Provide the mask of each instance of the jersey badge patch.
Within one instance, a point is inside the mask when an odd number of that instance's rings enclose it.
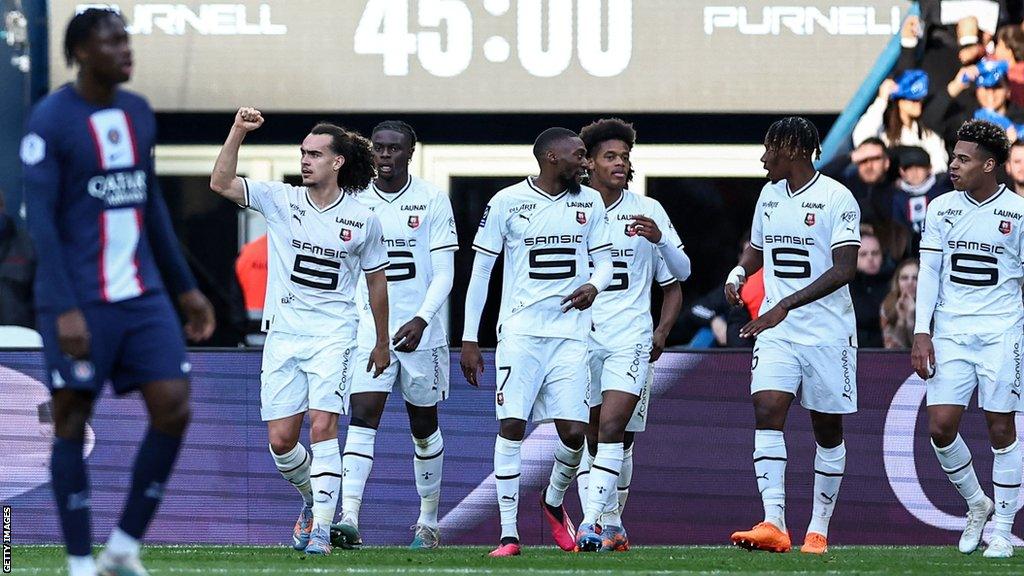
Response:
[[[998,228],[1001,233],[1005,235],[1009,235],[1012,229],[1011,222],[1007,220],[1002,220],[1000,223]]]
[[[814,213],[807,213],[804,221],[805,225],[809,226],[813,226],[816,222],[816,218]]]
[[[583,211],[577,211],[576,214],[576,221],[581,225],[585,225],[587,222],[586,213]]]
[[[347,228],[342,228],[340,234],[340,239],[346,242],[350,241],[352,238],[352,233],[351,229]]]
[[[625,224],[625,235],[629,237],[634,237],[637,233],[635,227],[634,227],[629,224]]]
[[[420,225],[420,219],[418,215],[410,215],[408,218],[408,226],[413,229],[417,229]]]

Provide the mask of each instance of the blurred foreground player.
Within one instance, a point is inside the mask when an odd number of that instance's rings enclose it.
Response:
[[[527,421],[541,422],[553,420],[558,437],[550,480],[539,502],[558,546],[568,552],[576,549],[575,530],[562,501],[580,463],[588,414],[587,338],[592,324],[589,309],[598,293],[608,287],[612,279],[611,244],[608,239],[605,209],[599,192],[579,184],[585,170],[586,149],[578,136],[569,129],[551,128],[538,135],[533,150],[541,174],[499,191],[487,204],[472,247],[477,251],[466,297],[461,369],[470,384],[475,386],[484,367],[478,344],[477,332],[487,296],[489,278],[497,256],[506,251],[495,361],[497,388],[494,402],[499,425],[494,454],[495,480],[501,523],[501,545],[489,554],[498,557],[519,555],[520,549],[517,520],[520,493],[521,452]],[[588,265],[593,260],[593,275]]]
[[[681,249],[682,244],[660,203],[625,189],[632,177],[630,155],[637,137],[632,125],[615,118],[597,120],[579,132],[587,150],[589,185],[600,193],[607,212],[614,270],[613,282],[596,298],[592,310],[593,327],[589,339],[588,364],[590,372],[590,420],[587,430],[587,451],[576,475],[584,517],[577,532],[577,544],[581,551],[628,550],[628,540],[621,518],[632,476],[632,454],[634,434],[645,430],[654,364],[664,349],[666,338],[680,311],[682,298],[679,282],[689,277],[690,260]],[[654,329],[651,317],[651,285],[655,280],[662,288],[664,299],[658,329]]]
[[[415,453],[413,464],[416,488],[421,500],[411,548],[437,548],[440,544],[438,518],[444,446],[438,423],[438,403],[448,396],[450,359],[443,319],[434,317],[448,297],[453,284],[454,255],[459,245],[449,195],[432,184],[410,175],[408,169],[417,142],[414,129],[403,121],[386,121],[377,125],[370,136],[377,175],[369,187],[356,196],[358,201],[371,209],[381,221],[389,262],[386,273],[389,307],[390,365],[378,379],[362,372],[355,375],[349,401],[351,417],[343,456],[342,519],[336,529],[348,531],[347,537],[359,543],[358,520],[365,486],[373,463],[375,437],[388,396],[396,388],[401,392],[408,415]],[[364,363],[375,343],[375,329],[365,284],[360,282],[358,307],[359,319],[357,363]]]
[[[857,411],[855,316],[848,285],[855,274],[860,241],[858,205],[850,191],[838,182],[817,172],[811,161],[821,154],[817,128],[804,118],[790,117],[775,122],[767,132],[762,160],[770,182],[765,185],[755,207],[750,242],[725,284],[726,297],[733,306],[742,303],[738,293],[745,279],[763,266],[765,295],[758,318],[740,329],[740,337],[757,338],[753,354],[751,390],[755,413],[754,468],[766,518],[750,530],[733,533],[733,544],[752,549],[786,552],[792,548],[785,520],[785,476],[787,453],[783,432],[788,410],[798,393],[801,405],[809,410],[817,447],[814,465],[814,496],[812,517],[801,552],[822,554],[827,551],[827,533],[845,469],[846,453],[843,437],[842,416]]]
[[[959,543],[961,553],[972,553],[980,544],[986,522],[995,511],[995,526],[984,557],[1006,558],[1013,555],[1010,531],[1014,521],[1022,478],[1022,456],[1015,426],[1015,413],[1022,410],[1021,367],[1024,342],[1024,309],[1021,298],[1024,250],[1024,199],[997,182],[998,173],[1008,157],[1009,145],[1004,131],[993,123],[971,120],[961,126],[948,171],[955,189],[929,203],[922,240],[912,363],[917,374],[927,381],[927,404],[931,441],[940,465],[968,505],[966,526]],[[976,388],[979,405],[985,415],[994,457],[992,475],[995,503],[984,494],[974,470],[970,450],[958,433],[960,420]]]
[[[132,76],[132,54],[123,18],[113,11],[89,9],[73,17],[66,30],[64,48],[68,65],[78,64],[77,80],[56,90],[33,108],[21,146],[29,229],[40,256],[35,287],[39,330],[43,338],[56,428],[51,465],[52,479],[71,575],[145,575],[140,559],[140,542],[161,500],[189,420],[189,365],[177,315],[166,293],[174,294],[186,317],[185,333],[191,340],[206,340],[214,329],[213,309],[197,287],[179,250],[153,168],[156,120],[147,102],[138,95],[117,88]],[[149,415],[149,428],[136,458],[130,491],[120,520],[96,563],[91,556],[90,489],[83,457],[83,439],[94,401],[108,379],[118,394],[141,390]]]
[[[369,184],[374,174],[369,143],[364,137],[327,122],[315,125],[300,145],[302,187],[238,177],[237,172],[238,152],[246,135],[262,126],[264,119],[256,108],[240,108],[218,157],[210,181],[211,190],[239,205],[260,212],[266,218],[268,233],[268,282],[263,324],[268,333],[264,346],[261,369],[261,417],[267,424],[271,455],[281,475],[299,491],[305,503],[293,528],[293,547],[309,554],[330,554],[332,550],[330,532],[341,490],[342,464],[338,440],[338,417],[343,413],[354,373],[361,369],[379,376],[389,364],[387,335],[388,305],[384,270],[388,264],[379,219],[353,196]],[[365,364],[356,362],[356,289],[359,275],[365,275],[375,336]],[[306,412],[309,416],[312,458],[298,439]],[[341,546],[358,544],[342,539]]]

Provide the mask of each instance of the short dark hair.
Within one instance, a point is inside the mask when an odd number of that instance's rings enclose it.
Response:
[[[370,141],[355,131],[351,131],[329,122],[319,122],[309,132],[315,135],[329,135],[331,139],[331,150],[336,154],[345,157],[345,165],[338,171],[337,182],[338,186],[346,193],[355,193],[367,188],[375,175]]]
[[[996,124],[981,120],[972,119],[965,122],[959,129],[957,133],[957,141],[971,142],[976,144],[996,160],[997,164],[1004,164],[1008,158],[1010,145],[1005,131]]]
[[[809,120],[796,116],[791,116],[779,120],[773,123],[769,128],[765,138],[765,143],[768,148],[788,151],[789,156],[794,159],[798,157],[807,157],[813,160],[819,159],[821,154],[820,141],[817,129]]]
[[[371,137],[379,131],[394,131],[403,134],[409,138],[410,143],[410,147],[415,147],[417,140],[417,136],[415,131],[412,126],[405,122],[400,120],[389,120],[378,123],[372,130]]]
[[[591,159],[601,144],[608,141],[617,140],[623,141],[626,145],[627,149],[631,151],[635,144],[636,138],[636,132],[632,124],[618,118],[604,118],[593,122],[581,129],[579,136],[587,149],[587,154]],[[632,181],[634,172],[631,166],[626,181]]]
[[[1024,29],[1019,25],[1008,25],[1001,26],[996,32],[995,40],[1004,42],[1013,54],[1014,59],[1018,62],[1024,61]]]
[[[71,67],[75,63],[74,50],[80,45],[86,42],[100,23],[109,18],[116,18],[126,23],[124,16],[120,12],[107,8],[89,8],[74,16],[66,28],[64,40],[64,54],[67,66]]]
[[[569,129],[560,127],[553,127],[545,130],[537,137],[533,146],[533,154],[538,161],[542,159],[543,155],[548,151],[555,142],[565,139],[579,137],[576,133]]]
[[[880,138],[876,136],[872,136],[865,139],[858,144],[855,148],[858,148],[866,144],[879,146],[886,152],[888,151],[888,147],[884,141]]]

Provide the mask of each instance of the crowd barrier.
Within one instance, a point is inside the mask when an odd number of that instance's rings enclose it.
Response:
[[[634,544],[725,544],[732,530],[748,527],[761,519],[762,510],[752,469],[752,411],[749,398],[750,352],[668,352],[658,361],[646,432],[637,436],[632,486],[624,521]],[[278,474],[269,455],[265,427],[259,417],[260,353],[252,351],[193,352],[193,421],[176,470],[148,538],[152,543],[271,544],[287,542],[300,505],[299,495]],[[829,536],[833,544],[954,544],[962,527],[964,506],[937,463],[929,443],[923,408],[924,385],[911,371],[908,354],[861,351],[858,360],[860,411],[844,420],[849,462]],[[0,352],[0,502],[12,507],[15,544],[59,542],[60,533],[50,491],[48,466],[52,426],[40,352]],[[499,525],[492,475],[492,453],[497,426],[493,410],[494,370],[490,353],[480,389],[471,388],[463,379],[454,353],[451,392],[441,409],[441,424],[446,446],[441,514],[444,541],[449,544],[492,544],[498,539]],[[413,446],[401,400],[392,397],[383,418],[360,519],[365,543],[376,545],[406,544],[418,512],[418,499],[412,479]],[[98,403],[87,440],[95,538],[104,539],[120,514],[136,448],[146,426],[145,412],[138,396],[115,397],[107,393]],[[788,452],[788,521],[796,539],[801,539],[811,511],[814,446],[807,411],[794,406],[786,428]],[[539,494],[548,477],[555,436],[551,424],[530,428],[524,446],[519,528],[525,543],[550,543],[539,509]],[[964,418],[962,434],[973,451],[975,468],[990,495],[991,454],[981,413],[974,406]],[[575,518],[580,514],[574,487],[566,497]],[[1019,516],[1014,534],[1024,535],[1024,523]],[[1024,431],[1024,422],[1018,415],[1018,433]]]

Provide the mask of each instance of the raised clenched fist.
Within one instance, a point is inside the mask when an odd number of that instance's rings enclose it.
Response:
[[[264,122],[261,112],[255,108],[249,107],[243,107],[238,110],[235,118],[234,125],[248,132],[258,129]]]

